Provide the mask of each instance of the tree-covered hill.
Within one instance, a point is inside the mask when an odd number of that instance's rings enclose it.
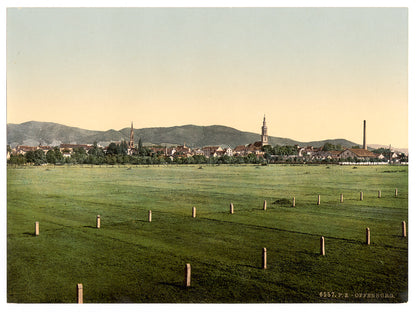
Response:
[[[129,127],[119,130],[96,131],[67,126],[50,122],[43,122],[32,121],[19,124],[7,124],[7,143],[13,146],[18,145],[58,145],[62,143],[91,144],[95,142],[99,142],[108,143],[114,141],[129,140],[130,131]],[[260,140],[260,134],[245,132],[229,127],[218,125],[207,126],[185,125],[183,126],[146,128],[140,129],[134,129],[135,144],[141,138],[143,143],[147,143],[165,145],[181,145],[185,143],[191,147],[201,147],[211,145],[227,145],[233,148],[238,145],[243,145],[255,142]],[[287,138],[275,137],[269,137],[269,141],[271,145],[295,145],[306,146],[310,145],[316,147],[322,146],[326,143],[348,147],[354,146],[358,144],[342,139],[337,139],[309,142],[301,142]]]

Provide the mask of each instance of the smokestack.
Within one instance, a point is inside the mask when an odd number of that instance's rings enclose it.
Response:
[[[363,125],[363,149],[367,150],[366,137],[366,120],[364,120]]]

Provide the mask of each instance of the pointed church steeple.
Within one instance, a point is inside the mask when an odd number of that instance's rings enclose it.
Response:
[[[268,142],[268,138],[266,122],[265,115],[264,116],[262,130],[261,138],[262,146],[270,144]]]
[[[129,147],[130,149],[134,148],[134,137],[133,122],[131,122],[131,127],[130,136]]]

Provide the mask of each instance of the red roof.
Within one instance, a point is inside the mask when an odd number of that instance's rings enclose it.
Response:
[[[350,148],[346,150],[348,150],[355,154],[356,156],[361,157],[377,157],[374,153],[365,149],[356,149]]]
[[[241,151],[245,151],[247,149],[245,145],[238,145],[240,146],[236,146],[234,150],[234,151],[238,152]]]
[[[60,144],[60,148],[78,148],[83,147],[85,149],[90,149],[94,146],[91,145],[83,144]]]

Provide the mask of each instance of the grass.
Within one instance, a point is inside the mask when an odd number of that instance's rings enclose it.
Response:
[[[347,166],[202,166],[194,166],[36,167],[8,168],[7,191],[7,302],[27,303],[76,302],[76,284],[84,283],[84,303],[131,302],[140,303],[225,302],[407,302],[408,268],[408,241],[401,236],[401,222],[408,219],[408,168],[380,166],[354,168]],[[183,286],[185,263],[191,263],[193,285],[186,290]],[[261,270],[262,247],[267,247],[268,270]],[[365,246],[365,227],[371,228],[371,246]],[[320,236],[325,236],[326,256],[320,256]],[[40,222],[40,236],[33,236],[35,220]],[[101,214],[101,229],[95,229],[95,217]],[[197,208],[197,218],[191,218],[192,205]],[[147,222],[147,211],[152,209],[152,223]],[[230,201],[234,204],[234,215],[229,214]],[[267,211],[262,210],[263,200],[267,200]],[[296,207],[291,207],[292,197],[296,197]],[[317,194],[321,194],[321,205],[317,205]],[[359,200],[360,190],[364,192],[364,201]],[[340,193],[344,193],[344,203],[339,202]],[[400,191],[398,197],[393,196],[395,187]],[[377,198],[378,189],[382,191],[382,198]]]

